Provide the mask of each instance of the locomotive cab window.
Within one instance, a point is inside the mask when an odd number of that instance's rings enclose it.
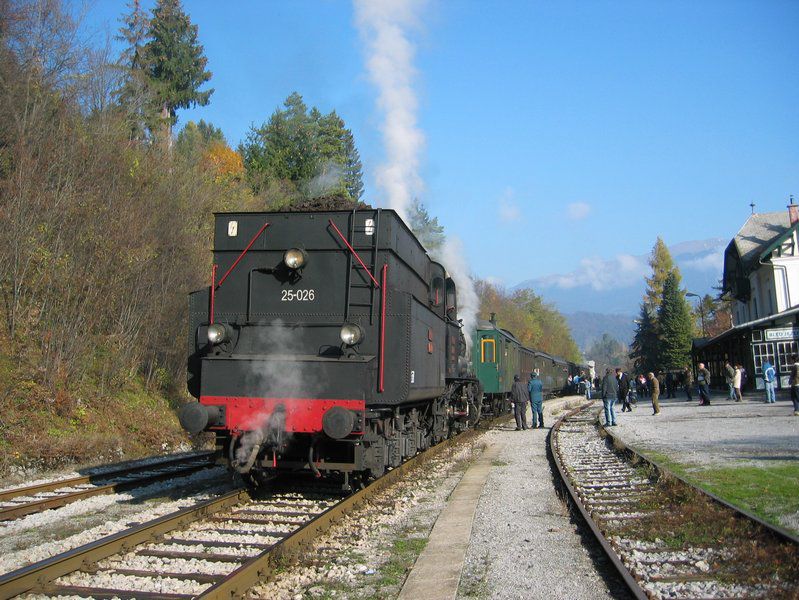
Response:
[[[451,278],[447,278],[446,283],[446,312],[454,317],[457,312],[457,306],[456,287],[455,283]]]
[[[481,339],[481,362],[486,363],[491,363],[495,362],[495,340],[491,339]]]
[[[439,277],[434,277],[432,281],[430,292],[430,304],[433,306],[439,306],[443,303],[445,294],[444,289],[444,282],[443,278]]]

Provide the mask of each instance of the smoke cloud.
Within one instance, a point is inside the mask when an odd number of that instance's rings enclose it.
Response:
[[[463,322],[463,332],[466,339],[467,347],[470,351],[472,340],[472,335],[475,331],[479,306],[479,301],[466,259],[462,241],[456,236],[449,236],[439,250],[432,253],[432,257],[446,268],[448,274],[455,282],[457,290],[458,316]]]
[[[378,105],[383,116],[382,131],[387,161],[377,169],[376,177],[378,185],[386,194],[388,206],[398,212],[405,221],[413,198],[421,194],[424,186],[419,173],[420,155],[425,143],[424,136],[417,124],[418,100],[413,85],[416,72],[413,64],[415,49],[410,35],[419,25],[419,15],[425,4],[425,0],[354,0],[356,22],[365,45],[369,77],[379,91]]]
[[[262,398],[281,398],[314,397],[321,385],[318,376],[313,369],[304,368],[305,363],[292,359],[298,355],[307,354],[303,349],[296,332],[291,326],[287,326],[279,319],[262,329],[254,347],[273,349],[274,354],[265,355],[264,360],[255,360],[250,363],[250,370],[246,376],[248,388],[256,390],[256,396]],[[278,445],[289,441],[290,434],[285,431],[286,411],[276,410],[270,413],[265,412],[256,414],[247,422],[243,424],[245,432],[236,451],[236,458],[240,465],[247,463],[253,451],[262,445]]]

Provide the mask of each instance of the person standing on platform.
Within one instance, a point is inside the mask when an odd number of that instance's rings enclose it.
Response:
[[[656,415],[660,413],[659,406],[660,382],[655,376],[653,372],[648,373],[648,377],[650,381],[653,412],[653,415]]]
[[[789,381],[791,388],[791,397],[793,404],[794,412],[794,416],[799,416],[799,359],[795,354],[793,357],[793,363],[791,367]]]
[[[762,368],[764,383],[766,394],[766,403],[775,403],[775,389],[776,371],[768,359],[767,359],[762,363]]]
[[[622,403],[622,412],[632,411],[628,396],[630,388],[629,376],[620,369],[622,368],[617,368],[615,370],[619,388],[618,393],[618,398]]]
[[[605,375],[602,381],[602,387],[601,394],[603,403],[605,418],[605,426],[615,426],[616,424],[614,405],[618,397],[618,383],[616,378],[610,368],[606,368]]]
[[[524,384],[520,380],[519,375],[514,375],[514,383],[511,392],[511,399],[514,404],[514,414],[516,422],[516,430],[527,430],[527,425],[526,413],[527,405],[527,391]]]
[[[698,363],[698,369],[697,382],[699,390],[700,400],[699,406],[706,406],[710,405],[710,395],[709,386],[711,379],[710,371],[706,368],[704,363]]]
[[[672,398],[676,398],[675,390],[676,384],[674,373],[671,370],[666,373],[666,378],[667,398],[671,399]]]
[[[544,428],[543,409],[543,384],[537,372],[533,371],[527,387],[532,411],[532,415],[531,428]]]
[[[735,370],[728,359],[727,361],[726,359],[724,368],[725,376],[725,382],[727,383],[729,390],[728,399],[734,400],[735,398],[734,384]]]
[[[736,365],[734,368],[733,383],[733,388],[736,402],[741,402],[742,400],[741,388],[742,382],[742,371],[740,365]]]
[[[684,389],[686,393],[687,399],[688,402],[692,401],[692,393],[693,379],[693,375],[689,366],[685,366],[683,373],[683,379]]]

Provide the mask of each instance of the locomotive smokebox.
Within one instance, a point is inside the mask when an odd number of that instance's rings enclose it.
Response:
[[[322,419],[323,430],[325,434],[334,439],[342,439],[351,433],[356,422],[356,417],[355,413],[340,406],[334,406],[326,411]]]
[[[196,434],[201,432],[210,426],[218,426],[224,423],[224,407],[216,405],[205,405],[198,402],[191,402],[183,407],[180,412],[179,419],[182,427],[190,433]]]

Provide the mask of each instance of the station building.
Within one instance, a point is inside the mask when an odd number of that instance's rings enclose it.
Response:
[[[742,364],[749,375],[745,388],[749,390],[763,389],[762,364],[768,358],[778,373],[778,389],[787,388],[792,357],[798,353],[799,328],[799,207],[791,201],[787,211],[752,214],[727,246],[724,254],[723,291],[735,300],[732,315],[733,326],[728,330],[710,339],[694,339],[693,349],[694,363],[704,362],[711,372],[713,387],[724,387],[724,360]]]

